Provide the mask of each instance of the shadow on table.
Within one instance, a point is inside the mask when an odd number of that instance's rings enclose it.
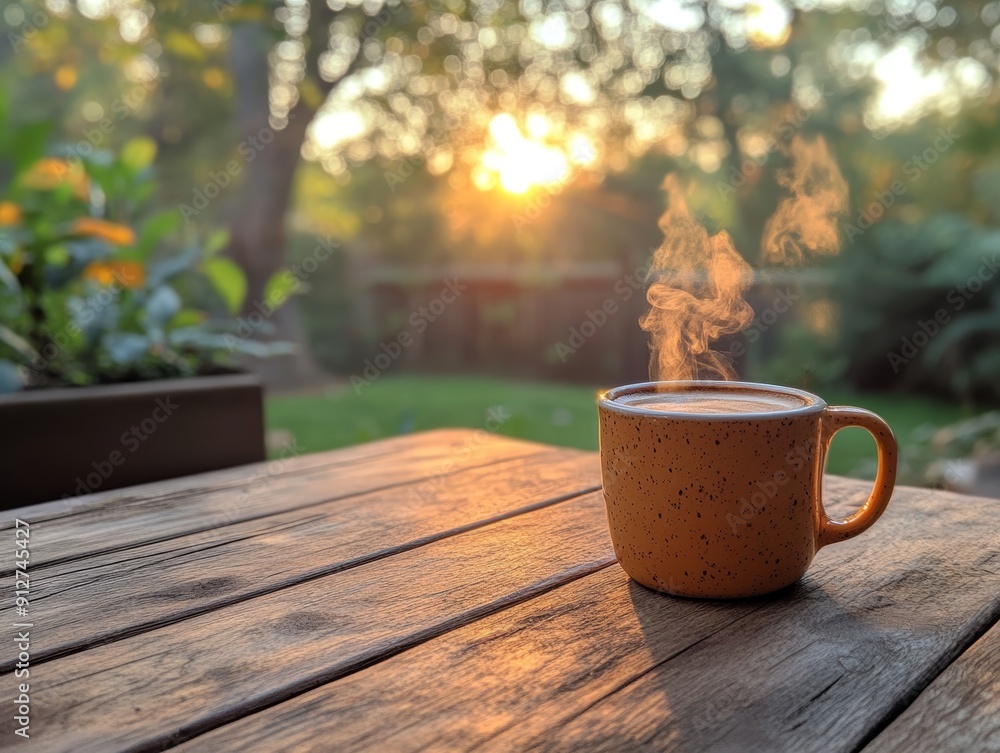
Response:
[[[617,702],[600,716],[599,748],[707,751],[794,750],[815,745],[817,736],[830,726],[830,714],[843,712],[842,700],[856,680],[875,670],[900,649],[883,630],[851,613],[820,585],[807,579],[769,596],[743,600],[719,601],[697,600],[658,593],[629,580],[629,596],[653,663],[651,669],[615,692]],[[677,628],[695,622],[702,635],[678,648]]]

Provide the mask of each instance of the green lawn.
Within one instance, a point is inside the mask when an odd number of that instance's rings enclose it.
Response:
[[[596,388],[465,377],[384,376],[358,395],[348,386],[305,395],[274,396],[267,400],[267,427],[290,431],[303,452],[314,452],[432,428],[449,427],[486,428],[492,407],[494,417],[504,419],[498,434],[552,444],[587,449],[597,449]],[[842,394],[825,392],[823,396],[831,404],[850,404],[874,410],[889,422],[904,448],[914,428],[928,424],[940,426],[971,415],[956,405],[916,397],[885,394]],[[837,434],[829,461],[828,472],[849,476],[861,460],[874,456],[874,442],[862,429],[849,429]]]

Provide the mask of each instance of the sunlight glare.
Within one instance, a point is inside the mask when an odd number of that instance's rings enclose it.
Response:
[[[570,160],[575,164],[585,166],[593,165],[596,161],[597,155],[595,147],[590,138],[582,133],[574,133],[570,138],[568,143]]]
[[[551,50],[561,50],[570,48],[574,40],[574,36],[564,13],[557,12],[548,14],[533,21],[530,27],[531,36],[545,47]]]
[[[502,113],[493,117],[489,126],[489,131],[494,140],[500,145],[512,143],[522,138],[519,128],[513,116],[507,113]]]
[[[492,188],[495,183],[494,175],[488,170],[482,167],[478,167],[473,170],[472,179],[474,184],[479,191],[486,191]]]
[[[493,186],[493,180],[487,180],[483,172],[495,174],[501,186],[510,193],[523,194],[532,187],[564,182],[569,174],[569,161],[561,149],[525,138],[513,116],[504,112],[495,116],[490,123],[489,131],[494,146],[483,153],[480,160],[481,164],[473,173],[473,183],[481,190],[487,190]],[[551,129],[551,123],[542,114],[533,114],[529,119],[528,131],[533,134],[548,133]]]
[[[544,115],[537,112],[533,112],[528,115],[526,121],[526,126],[529,136],[534,139],[543,139],[548,135],[551,129],[551,124],[548,118]]]
[[[321,149],[331,149],[360,136],[366,131],[365,121],[361,114],[355,111],[327,111],[317,116],[309,126],[309,130],[313,139]]]
[[[685,3],[680,0],[657,0],[659,1],[644,6],[642,11],[658,24],[669,30],[682,33],[694,33],[704,24],[705,16],[701,8],[694,4]]]
[[[752,46],[758,49],[773,49],[782,47],[789,39],[791,32],[791,14],[788,8],[777,0],[756,0],[748,5],[746,11],[746,20],[747,36]]]

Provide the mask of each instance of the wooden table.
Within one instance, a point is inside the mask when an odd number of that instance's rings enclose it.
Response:
[[[707,602],[667,597],[630,582],[615,561],[607,533],[596,455],[493,437],[485,432],[439,431],[3,513],[8,637],[3,638],[2,747],[30,751],[212,751],[485,750],[946,751],[1000,751],[1000,502],[924,490],[899,488],[887,514],[869,533],[822,551],[805,579],[781,595],[749,601]],[[14,737],[14,621],[30,627],[30,741]],[[27,617],[17,618],[11,605],[15,516],[30,523],[30,600]],[[856,507],[869,489],[865,482],[828,478],[827,508],[841,512]]]

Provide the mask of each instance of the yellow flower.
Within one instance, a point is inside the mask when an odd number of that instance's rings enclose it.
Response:
[[[36,190],[52,190],[63,184],[70,185],[75,195],[85,200],[89,197],[89,180],[80,164],[71,164],[64,160],[57,158],[43,158],[34,164],[20,179],[21,184],[25,187]]]
[[[20,209],[15,203],[5,201],[0,203],[0,227],[15,225],[20,221],[22,214]]]
[[[56,70],[54,76],[55,82],[58,88],[63,91],[67,91],[75,86],[78,77],[76,69],[69,65],[61,65]]]
[[[83,270],[83,278],[94,281],[101,285],[106,287],[111,285],[114,281],[114,272],[110,265],[102,262],[92,262]]]
[[[133,245],[135,241],[135,235],[132,229],[126,226],[91,217],[81,217],[73,222],[72,232],[76,235],[100,238],[114,245],[125,246]]]
[[[107,262],[93,262],[87,265],[83,272],[84,279],[92,280],[103,286],[109,286],[116,283],[128,288],[141,288],[145,281],[145,270],[139,263],[127,261],[109,261]]]
[[[215,89],[221,88],[226,83],[226,77],[220,69],[213,67],[203,72],[202,77],[203,82],[209,87]]]

